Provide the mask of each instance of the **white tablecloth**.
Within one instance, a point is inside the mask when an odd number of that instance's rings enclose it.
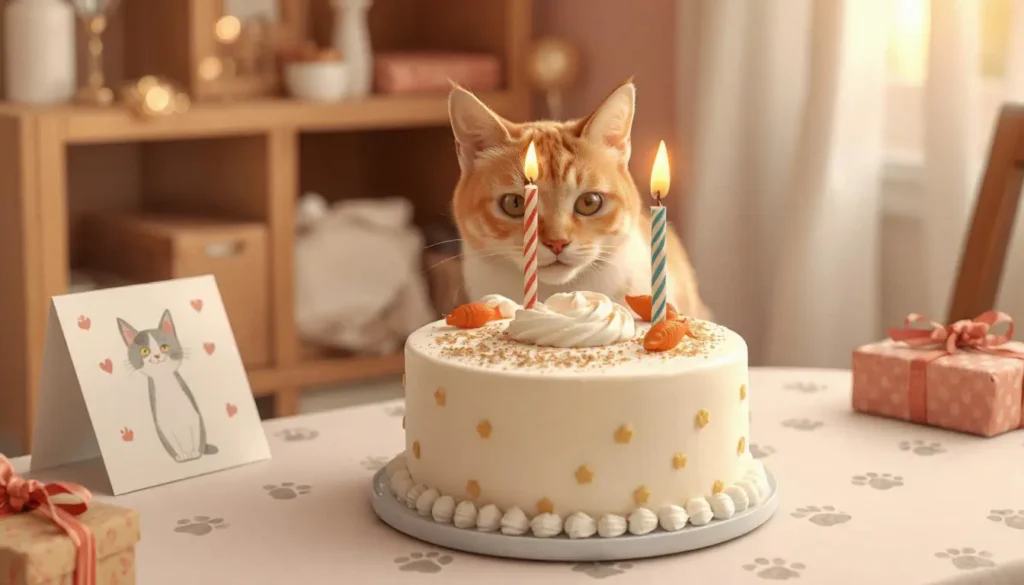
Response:
[[[781,504],[774,518],[752,534],[710,549],[676,556],[625,563],[591,564],[519,562],[441,550],[396,533],[377,519],[369,506],[370,475],[403,448],[400,401],[266,422],[273,460],[118,497],[99,497],[141,511],[143,536],[138,552],[140,585],[244,583],[254,585],[345,583],[515,585],[526,583],[589,583],[597,579],[617,584],[757,584],[781,580],[824,585],[920,585],[943,582],[1024,584],[1024,431],[987,439],[853,413],[850,407],[850,373],[845,371],[754,369],[751,382],[752,418],[751,449],[779,479]],[[82,480],[76,469],[44,473],[42,479]],[[27,457],[14,462],[27,470]]]

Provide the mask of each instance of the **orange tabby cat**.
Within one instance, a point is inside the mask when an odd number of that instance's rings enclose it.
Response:
[[[449,112],[462,174],[454,192],[454,216],[463,241],[463,273],[469,298],[495,293],[523,302],[523,272],[524,157],[530,141],[534,141],[539,163],[539,219],[538,276],[540,301],[557,292],[584,291],[600,292],[623,304],[627,295],[650,294],[650,215],[628,170],[631,149],[630,136],[635,104],[635,86],[629,81],[610,94],[598,109],[586,118],[565,122],[543,121],[515,124],[502,119],[466,89],[454,87],[449,99]],[[677,235],[670,228],[668,238],[668,300],[683,314],[707,319],[711,316],[699,295],[697,285],[688,257]]]

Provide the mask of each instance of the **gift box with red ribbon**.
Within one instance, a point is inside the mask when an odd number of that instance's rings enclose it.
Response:
[[[855,411],[914,422],[987,437],[993,436],[1024,427],[1022,416],[1022,383],[1024,379],[1024,344],[1012,341],[1013,320],[1004,313],[990,311],[970,320],[959,321],[947,326],[915,314],[908,315],[903,328],[889,330],[890,339],[860,347],[854,351],[852,405]]]
[[[91,494],[81,486],[69,483],[43,483],[18,477],[7,459],[0,455],[0,585],[130,585],[135,583],[135,549],[140,539],[139,515],[134,510],[91,501]]]

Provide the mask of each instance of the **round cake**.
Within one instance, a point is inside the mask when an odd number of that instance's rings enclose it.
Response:
[[[405,348],[406,451],[389,469],[393,494],[424,515],[462,527],[550,537],[564,531],[571,537],[643,534],[659,527],[672,530],[730,516],[762,501],[769,493],[764,471],[749,455],[749,391],[747,345],[737,333],[712,322],[684,319],[688,335],[662,351],[645,350],[644,339],[651,325],[602,295],[584,292],[556,295],[526,311],[504,297],[485,297],[471,309],[494,311],[464,329],[439,320],[411,334]]]

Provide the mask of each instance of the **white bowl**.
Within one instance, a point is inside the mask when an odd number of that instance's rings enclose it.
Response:
[[[347,88],[347,69],[344,61],[300,61],[286,64],[284,71],[285,85],[290,95],[299,99],[325,102],[341,100],[344,96]]]

